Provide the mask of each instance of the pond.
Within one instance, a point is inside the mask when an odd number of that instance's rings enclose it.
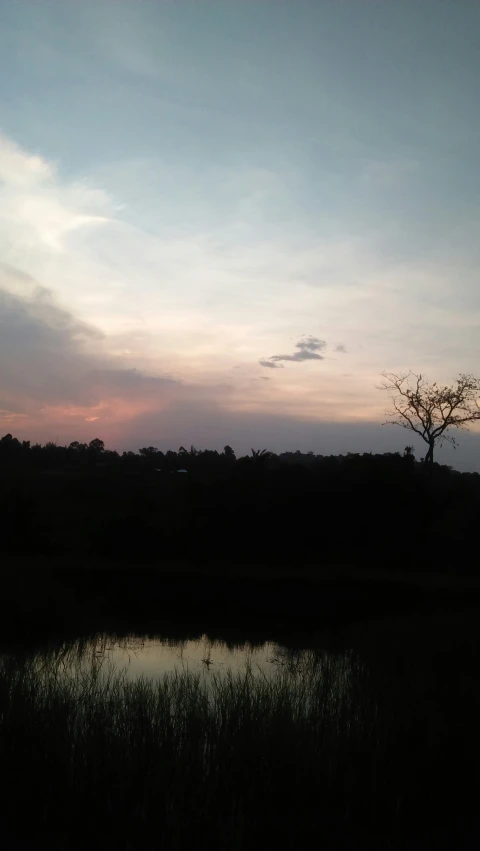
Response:
[[[247,674],[251,678],[259,678],[270,681],[280,675],[298,676],[306,667],[328,665],[330,673],[334,668],[340,681],[345,681],[352,666],[355,655],[352,651],[344,650],[335,653],[319,648],[315,650],[286,647],[274,642],[233,644],[218,640],[213,640],[206,635],[183,640],[161,637],[143,637],[136,635],[118,636],[106,633],[75,641],[59,643],[26,655],[37,670],[43,670],[47,661],[50,670],[56,670],[59,675],[75,678],[95,671],[102,677],[116,676],[129,683],[140,679],[155,683],[172,674],[192,675],[197,676],[205,683],[225,677],[237,677]],[[21,664],[25,654],[12,654],[9,659]]]
[[[86,837],[103,825],[111,845],[118,849],[189,848],[192,835],[204,837],[204,847],[359,848],[356,836],[367,837],[363,847],[403,851],[407,848],[470,848],[478,845],[477,786],[471,782],[480,761],[478,725],[480,646],[477,611],[468,619],[464,610],[459,617],[438,615],[428,620],[408,617],[350,634],[346,640],[313,637],[288,648],[277,641],[236,643],[203,634],[184,638],[109,632],[0,655],[0,778],[14,830],[21,824],[48,824],[51,831],[62,830],[55,847],[72,847],[71,824],[84,826],[81,848],[88,844]],[[424,845],[408,844],[421,830],[425,837]],[[243,835],[243,846],[232,844],[232,836]],[[24,847],[33,847],[31,835]]]
[[[221,641],[212,641],[205,635],[198,639],[179,641],[131,636],[121,639],[110,636],[103,636],[90,640],[81,650],[88,664],[89,659],[101,659],[107,667],[122,671],[129,680],[140,676],[157,679],[168,673],[178,670],[199,673],[212,672],[221,673],[229,669],[236,672],[250,668],[253,674],[270,675],[278,665],[285,661],[287,651],[271,642],[258,646],[247,644],[232,647]]]

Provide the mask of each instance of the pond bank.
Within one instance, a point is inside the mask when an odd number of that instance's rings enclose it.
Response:
[[[218,638],[234,637],[240,641],[290,643],[296,636],[350,629],[367,623],[406,617],[430,617],[437,612],[449,612],[461,618],[463,612],[480,606],[480,583],[472,577],[457,578],[447,574],[431,574],[347,567],[318,569],[307,567],[286,571],[249,565],[243,570],[225,565],[142,568],[122,565],[39,561],[11,563],[2,570],[2,618],[0,624],[0,641],[23,640],[30,642],[51,636],[75,637],[98,632],[153,634],[194,637],[206,633]]]

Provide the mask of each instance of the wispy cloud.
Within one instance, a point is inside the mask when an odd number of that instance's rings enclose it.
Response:
[[[25,151],[4,135],[0,134],[0,181],[5,185],[12,185],[19,188],[23,188],[41,183],[46,184],[55,177],[55,167],[40,156]]]
[[[8,138],[0,134],[0,222],[2,229],[2,238],[0,242],[3,257],[10,259],[21,251],[24,261],[31,252],[48,251],[58,255],[66,249],[66,240],[71,233],[81,228],[103,225],[114,221],[115,205],[106,193],[81,181],[62,183],[54,165],[38,155],[25,151]]]

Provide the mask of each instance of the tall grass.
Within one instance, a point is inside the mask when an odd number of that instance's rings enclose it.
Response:
[[[10,848],[45,844],[50,848],[172,849],[298,849],[443,847],[454,830],[460,848],[457,816],[446,822],[438,774],[449,755],[445,737],[415,756],[409,736],[419,743],[413,720],[385,703],[367,668],[351,653],[335,656],[311,652],[286,661],[272,678],[264,676],[248,663],[242,673],[194,673],[181,669],[158,680],[128,680],[124,674],[94,658],[89,666],[65,653],[25,658],[4,658],[0,663],[0,777],[3,787],[4,828]],[[427,832],[432,844],[416,846],[408,843]],[[437,805],[444,824],[431,824]],[[438,794],[432,808],[431,790]],[[422,788],[428,778],[430,789]]]

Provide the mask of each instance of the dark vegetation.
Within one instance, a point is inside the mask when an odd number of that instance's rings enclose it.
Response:
[[[476,531],[480,518],[480,476],[416,461],[409,446],[404,454],[323,456],[258,452],[238,460],[232,450],[161,452],[151,448],[121,455],[106,450],[103,443],[33,446],[6,435],[0,442],[0,507],[2,571],[0,638],[0,776],[3,792],[3,837],[7,848],[183,850],[193,846],[248,851],[252,849],[357,849],[407,851],[476,848],[480,828],[474,778],[480,757],[477,710],[480,697]],[[104,631],[118,635],[210,636],[236,642],[273,640],[297,647],[325,647],[325,635],[335,635],[334,651],[291,652],[289,662],[268,681],[248,670],[241,676],[199,677],[184,671],[157,682],[124,680],[119,672],[105,670],[95,653],[85,666],[85,643],[74,641]],[[382,617],[387,626],[370,627]]]
[[[476,571],[477,563],[466,556],[471,551],[472,533],[480,519],[480,476],[416,462],[409,446],[403,454],[324,456],[290,451],[279,455],[264,451],[253,451],[251,456],[237,459],[229,446],[223,452],[194,450],[163,453],[151,447],[120,455],[105,448],[103,442],[95,439],[88,445],[73,443],[68,447],[22,443],[8,435],[0,440],[0,545],[4,553],[63,558],[133,560],[136,564],[209,563],[313,564],[318,566],[354,560],[356,564],[388,561],[408,571],[427,570]]]
[[[207,625],[217,636],[244,628],[274,631],[279,638],[317,624],[430,606],[434,598],[452,595],[452,587],[439,587],[437,580],[448,573],[456,594],[471,597],[478,570],[475,533],[480,521],[480,476],[416,461],[409,446],[404,454],[319,456],[312,453],[252,451],[251,456],[236,459],[234,450],[161,452],[151,447],[121,455],[106,449],[100,439],[87,444],[32,446],[8,435],[0,440],[0,541],[4,610],[0,635],[33,638],[51,632],[78,634],[109,627],[125,631],[157,629],[159,622],[202,634]]]
[[[477,718],[479,646],[477,624],[462,620],[428,622],[420,629],[407,620],[396,634],[391,623],[389,636],[379,629],[355,651],[289,653],[272,677],[265,678],[250,667],[240,674],[195,674],[180,670],[157,681],[129,681],[105,667],[95,651],[89,660],[83,647],[4,657],[0,663],[0,777],[2,781],[2,837],[7,848],[47,847],[52,849],[189,849],[195,847],[249,851],[256,849],[357,849],[405,851],[477,848],[479,825],[476,778],[480,748]]]

